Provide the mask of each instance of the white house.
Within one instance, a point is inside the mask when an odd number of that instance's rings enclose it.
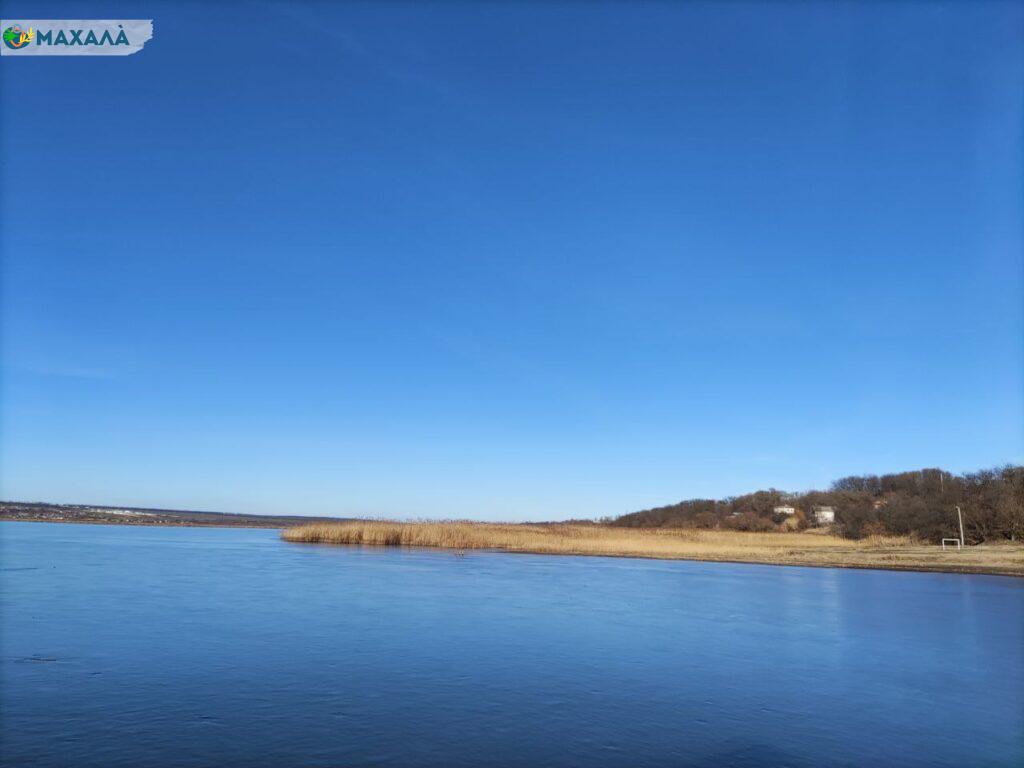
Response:
[[[829,506],[814,507],[814,518],[816,523],[821,525],[834,523],[835,519],[835,512],[833,507]]]
[[[773,513],[777,515],[782,515],[791,516],[796,513],[796,509],[791,506],[778,506],[773,508]]]

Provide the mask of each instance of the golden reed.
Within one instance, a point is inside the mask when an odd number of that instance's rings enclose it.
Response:
[[[552,524],[548,525],[480,523],[463,521],[407,522],[356,520],[333,523],[315,523],[286,528],[281,535],[286,541],[322,544],[425,547],[465,550],[486,549],[520,553],[613,556],[824,566],[1024,574],[1024,546],[995,545],[988,547],[971,547],[958,554],[902,537],[875,537],[854,541],[819,531],[754,533],[715,530],[622,528],[599,525]]]

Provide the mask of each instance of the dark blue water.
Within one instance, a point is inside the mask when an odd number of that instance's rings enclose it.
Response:
[[[148,528],[2,523],[2,670],[0,746],[4,766],[570,766],[926,766],[1024,766],[1024,579],[611,559],[338,548],[282,543],[274,530]]]

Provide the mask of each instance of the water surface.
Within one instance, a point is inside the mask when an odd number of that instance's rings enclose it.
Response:
[[[4,766],[763,766],[1019,766],[1024,764],[1024,580],[995,577],[482,553],[341,548],[283,543],[276,531],[0,523],[0,704],[0,760]]]

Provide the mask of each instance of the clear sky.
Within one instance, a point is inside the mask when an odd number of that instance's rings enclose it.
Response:
[[[847,474],[940,466],[956,472],[1024,460],[1023,5],[1019,2],[805,3],[58,3],[37,1],[0,4],[4,18],[154,18],[154,38],[131,58],[4,58],[0,63],[0,246],[3,258],[2,498],[270,513],[541,519],[610,515],[696,496],[719,497],[769,486],[802,491]]]

